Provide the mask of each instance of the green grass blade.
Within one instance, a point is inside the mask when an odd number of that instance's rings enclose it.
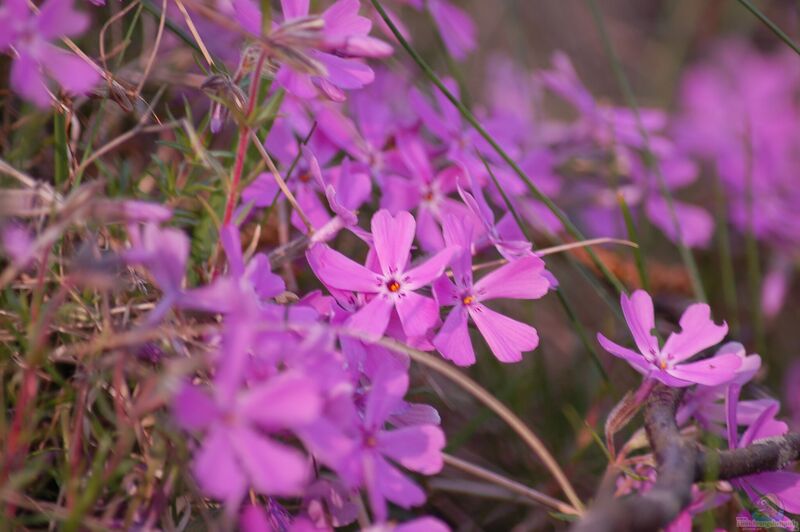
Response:
[[[800,47],[770,19],[748,0],[738,0],[738,2],[754,15],[763,23],[778,37],[795,52],[800,56]]]
[[[728,320],[735,337],[740,335],[740,327],[738,315],[738,297],[736,287],[735,274],[728,226],[726,200],[721,181],[718,176],[715,180],[716,223],[717,235],[717,246],[720,263],[720,272],[724,302],[728,310]]]
[[[630,209],[622,194],[618,192],[617,197],[623,216],[629,240],[637,244],[632,250],[634,257],[641,284],[644,289],[649,292],[650,288],[649,281],[647,274],[643,253],[643,247],[638,235]]]
[[[671,192],[667,186],[657,161],[650,148],[649,134],[643,124],[635,96],[612,44],[600,11],[595,0],[587,0],[591,11],[597,25],[607,54],[618,81],[630,108],[634,113],[639,131],[644,140],[645,164],[655,172],[661,192],[667,202],[668,208],[678,239],[678,247],[683,262],[689,273],[695,297],[701,301],[707,300],[696,262],[692,253],[683,241],[680,225],[676,216]]]
[[[54,114],[53,126],[54,136],[54,181],[57,189],[67,182],[69,175],[68,151],[66,131],[66,119],[64,113],[57,110]]]

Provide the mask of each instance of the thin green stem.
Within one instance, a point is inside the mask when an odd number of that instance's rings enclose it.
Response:
[[[800,47],[782,30],[770,19],[748,0],[738,0],[738,2],[754,15],[763,23],[778,37],[795,52],[800,56]]]
[[[740,327],[738,315],[738,299],[736,287],[735,276],[727,216],[726,200],[720,179],[717,175],[715,183],[716,222],[718,251],[720,263],[720,270],[724,301],[728,311],[728,320],[731,325],[731,329],[735,336],[740,335]]]
[[[569,300],[560,287],[555,290],[558,300],[572,324],[580,340],[584,347],[589,353],[592,360],[606,384],[610,384],[609,378],[592,343],[589,341],[587,333]],[[503,189],[500,185],[488,162],[483,155],[476,150],[476,152],[481,159],[495,185],[498,189],[505,203],[507,208],[511,213],[526,239],[533,245],[533,241],[530,236],[522,219],[519,215],[516,209]]]
[[[638,235],[631,211],[622,193],[618,193],[617,197],[623,216],[629,240],[637,244],[632,250],[642,286],[646,291],[650,290],[649,280],[647,274],[643,251],[642,243]]]
[[[620,86],[628,103],[635,116],[637,125],[644,142],[644,161],[647,167],[653,170],[657,178],[660,190],[667,204],[671,220],[675,228],[680,255],[689,273],[695,297],[702,301],[707,300],[696,262],[692,253],[686,245],[683,239],[680,224],[675,212],[673,197],[667,185],[656,158],[650,148],[650,141],[649,134],[642,121],[637,102],[634,94],[609,37],[602,15],[595,0],[587,0],[591,11],[597,25],[607,54]]]
[[[469,109],[457,98],[453,95],[424,59],[413,49],[397,28],[386,12],[379,0],[371,0],[373,5],[400,44],[420,68],[424,74],[437,88],[457,109],[462,116],[523,181],[533,195],[547,207],[558,219],[570,235],[579,240],[585,240],[584,236],[567,216],[552,200],[537,187],[530,178],[485,129]],[[619,293],[624,293],[626,289],[619,279],[607,268],[592,250],[586,250],[591,259],[601,273]]]

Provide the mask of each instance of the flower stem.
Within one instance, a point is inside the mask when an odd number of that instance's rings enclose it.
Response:
[[[246,154],[249,143],[249,128],[247,123],[240,125],[238,142],[235,161],[231,179],[230,187],[223,217],[223,226],[230,223],[238,197],[238,190],[241,179]],[[255,68],[251,74],[251,78],[247,108],[245,115],[245,121],[250,118],[256,106],[260,84],[261,74],[266,58],[266,52],[262,50],[259,55]]]

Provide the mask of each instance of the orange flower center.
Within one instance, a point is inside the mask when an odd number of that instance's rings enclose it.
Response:
[[[400,289],[400,283],[395,280],[391,280],[386,285],[389,291],[395,293],[399,291]]]
[[[462,300],[465,305],[469,305],[474,301],[474,297],[471,295],[466,295]]]

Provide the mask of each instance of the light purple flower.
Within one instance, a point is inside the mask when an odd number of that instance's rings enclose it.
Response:
[[[453,215],[463,219],[472,219],[468,208],[448,195],[456,190],[458,180],[466,177],[465,170],[459,165],[451,165],[438,172],[434,171],[424,144],[417,134],[404,131],[396,135],[398,152],[406,168],[408,178],[392,175],[385,177],[382,188],[381,206],[393,213],[403,210],[416,210],[417,236],[421,246],[426,252],[436,252],[444,247],[440,226],[446,216]]]
[[[393,310],[397,311],[405,334],[412,338],[425,335],[438,319],[438,308],[434,300],[415,292],[440,276],[455,251],[452,247],[445,248],[423,263],[414,267],[409,267],[409,256],[417,223],[409,212],[401,211],[394,217],[386,210],[381,209],[372,218],[372,235],[380,271],[372,271],[323,244],[314,246],[309,252],[317,266],[315,271],[322,281],[333,288],[374,295],[369,302],[348,319],[346,325],[372,339],[378,339],[386,330]]]
[[[690,305],[679,320],[681,331],[670,334],[662,348],[654,334],[655,324],[653,303],[649,293],[638,289],[629,298],[624,292],[621,296],[622,310],[639,351],[638,353],[614,343],[598,332],[597,339],[606,351],[627,361],[634,369],[648,378],[656,379],[669,386],[684,387],[696,384],[714,386],[732,381],[743,359],[735,353],[725,353],[697,362],[684,362],[705,349],[719,343],[728,332],[727,324],[716,325],[710,317],[710,306],[701,303]]]
[[[425,501],[424,491],[400,472],[392,462],[424,475],[436,474],[442,469],[443,463],[441,451],[445,443],[444,433],[438,426],[426,424],[409,426],[388,430],[385,425],[389,417],[401,406],[409,384],[408,373],[387,368],[379,372],[372,381],[365,405],[360,445],[353,455],[355,471],[366,489],[373,514],[378,521],[385,521],[388,515],[387,500],[405,508],[420,505]]]
[[[431,15],[438,28],[448,52],[457,60],[463,60],[476,46],[476,29],[474,21],[465,11],[446,0],[429,0],[427,4]]]
[[[763,504],[766,498],[774,497],[777,503],[780,512],[786,511],[796,514],[800,514],[800,474],[788,471],[772,471],[737,478],[731,481],[733,485],[746,492],[749,498],[756,504]],[[771,402],[748,427],[738,442],[729,438],[729,447],[734,448],[742,448],[766,438],[781,436],[788,432],[788,427],[786,423],[774,419],[780,405],[776,402]],[[734,425],[733,434],[736,429],[736,420],[729,420],[729,424]],[[784,517],[786,521],[791,522]]]
[[[34,258],[34,239],[32,233],[23,225],[12,222],[0,227],[0,246],[3,251],[15,266],[21,269],[25,268],[30,265]]]
[[[372,24],[368,18],[359,16],[360,0],[339,0],[318,16],[322,22],[318,37],[314,39],[305,34],[310,32],[304,29],[301,35],[292,36],[294,30],[292,26],[309,18],[309,0],[281,0],[284,21],[272,30],[272,39],[288,38],[287,47],[296,46],[300,41],[309,44],[316,40],[310,48],[303,50],[322,72],[310,73],[289,62],[282,63],[275,77],[276,81],[289,92],[300,98],[313,98],[321,92],[333,100],[342,102],[345,98],[345,90],[360,89],[374,80],[374,71],[358,58],[368,57],[384,57],[393,53],[390,45],[368,35]],[[261,11],[252,0],[235,0],[237,18],[244,28],[256,36],[261,34]]]
[[[512,261],[493,271],[473,284],[471,257],[469,250],[471,235],[467,226],[454,217],[448,217],[444,225],[445,242],[451,246],[462,246],[451,262],[453,281],[444,276],[437,280],[434,286],[435,293],[440,304],[453,307],[433,343],[443,356],[461,366],[475,363],[475,355],[468,331],[468,317],[473,320],[495,356],[502,362],[515,362],[521,360],[523,352],[535,349],[539,342],[538,332],[533,327],[498,313],[483,305],[485,301],[498,298],[517,299],[537,299],[546,294],[551,283],[544,275],[544,262],[538,257],[532,255]]]
[[[10,86],[22,96],[43,109],[51,105],[50,91],[55,90],[53,81],[70,94],[86,94],[99,82],[100,76],[83,58],[53,45],[51,41],[64,37],[80,35],[89,25],[88,17],[72,8],[72,0],[49,0],[42,5],[39,14],[33,13],[25,0],[8,0],[0,8],[0,52],[10,52],[14,57],[11,69]]]
[[[318,415],[320,405],[317,389],[313,380],[303,374],[287,372],[236,396],[216,400],[195,386],[185,385],[174,399],[173,412],[178,424],[186,430],[203,432],[202,445],[195,456],[193,471],[200,487],[205,494],[225,502],[229,508],[236,508],[249,488],[266,495],[298,495],[309,479],[310,463],[300,451],[270,438],[265,434],[301,427],[314,421]]]

